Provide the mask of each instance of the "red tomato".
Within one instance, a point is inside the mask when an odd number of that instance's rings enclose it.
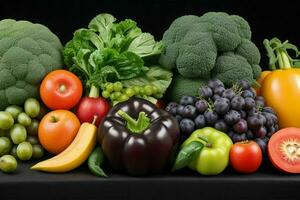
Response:
[[[39,141],[44,148],[49,152],[53,154],[57,154],[61,152],[67,148],[72,142],[77,134],[80,127],[80,122],[76,116],[76,115],[69,111],[65,110],[56,110],[50,112],[43,117],[39,125],[38,132]]]
[[[83,89],[82,83],[78,77],[72,73],[68,71],[64,70],[56,70],[49,73],[43,80],[40,87],[40,95],[42,100],[46,106],[53,110],[62,109],[68,110],[74,107],[79,101],[82,95]]]
[[[268,146],[268,155],[270,160],[275,167],[282,171],[292,173],[300,173],[300,129],[298,128],[288,127],[290,128],[285,128],[280,130],[273,135],[272,136],[269,141]]]
[[[230,161],[231,165],[237,172],[244,173],[252,173],[256,171],[259,167],[262,161],[262,152],[259,146],[256,142],[252,141],[241,141],[243,142],[238,142],[234,144],[231,148],[230,153]]]

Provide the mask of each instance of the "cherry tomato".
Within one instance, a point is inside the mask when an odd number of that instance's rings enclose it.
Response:
[[[79,101],[82,95],[83,89],[82,83],[78,77],[72,73],[68,71],[64,70],[56,70],[49,73],[43,80],[40,87],[40,94],[41,98],[46,106],[53,110],[62,109],[68,110],[74,107]]]
[[[61,152],[69,146],[77,134],[80,127],[80,122],[76,115],[69,111],[65,110],[56,110],[49,113],[45,115],[41,121],[39,126],[38,133],[39,140],[42,146],[49,152],[53,154],[57,154]]]
[[[244,173],[252,173],[256,171],[258,171],[257,170],[261,164],[262,160],[262,152],[259,146],[256,142],[252,141],[241,141],[243,142],[238,142],[233,145],[230,151],[230,161],[231,165],[237,172]]]

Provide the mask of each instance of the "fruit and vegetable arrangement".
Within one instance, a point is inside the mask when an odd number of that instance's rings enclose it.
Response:
[[[43,25],[9,19],[0,20],[0,170],[5,173],[13,173],[18,170],[18,163],[25,162],[32,164],[29,170],[41,171],[47,173],[63,173],[71,171],[83,165],[95,176],[108,177],[111,172],[123,173],[134,176],[141,176],[166,173],[176,173],[183,170],[192,170],[201,175],[218,175],[228,168],[232,168],[236,173],[254,173],[264,164],[271,164],[280,171],[286,173],[300,173],[300,108],[298,102],[300,95],[299,49],[288,41],[283,42],[277,38],[262,41],[267,53],[261,54],[251,39],[251,29],[247,21],[240,16],[219,12],[208,12],[201,16],[188,15],[177,18],[164,33],[161,41],[157,40],[149,33],[143,32],[131,18],[120,21],[108,13],[96,15],[85,28],[80,28],[74,32],[72,39],[63,46],[58,37]],[[269,71],[262,71],[260,64],[261,55],[269,58]],[[289,51],[295,52],[294,58]]]

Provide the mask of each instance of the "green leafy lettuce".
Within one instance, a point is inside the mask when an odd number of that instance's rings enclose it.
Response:
[[[153,36],[148,33],[143,33],[134,20],[127,19],[118,23],[115,18],[109,14],[100,14],[90,21],[88,29],[84,28],[75,31],[73,39],[67,43],[64,49],[64,60],[69,69],[78,75],[88,87],[103,88],[105,83],[119,81],[123,82],[125,86],[131,86],[145,84],[152,84],[159,88],[161,93],[164,93],[171,81],[172,77],[172,73],[159,67],[148,67],[146,62],[147,58],[160,54],[164,48],[161,42],[156,42]]]

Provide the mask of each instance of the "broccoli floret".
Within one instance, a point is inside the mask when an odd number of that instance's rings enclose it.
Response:
[[[209,26],[210,33],[211,33],[218,48],[218,51],[231,51],[235,49],[239,44],[241,42],[241,38],[238,31],[237,25],[233,21],[228,14],[222,12],[216,13],[218,12],[210,12],[205,14],[201,17],[199,17],[201,25],[204,26]]]
[[[252,65],[258,65],[260,61],[260,53],[258,49],[255,45],[254,43],[249,40],[243,39],[239,46],[236,48],[235,53],[240,55],[247,59],[248,62]]]
[[[179,49],[179,55],[176,61],[177,68],[180,74],[187,78],[199,77],[197,78],[206,78],[210,76],[210,72],[214,67],[217,56],[217,48],[212,37],[210,33],[204,32],[197,34],[193,34],[193,32],[189,32],[183,41],[183,45]]]
[[[176,68],[179,74],[185,78],[219,78],[229,86],[238,80],[243,79],[253,83],[261,71],[259,66],[260,58],[260,54],[257,47],[251,41],[251,32],[250,27],[247,21],[241,17],[236,15],[229,15],[223,12],[209,12],[200,17],[194,16],[187,16],[181,17],[174,21],[170,27],[165,33],[162,40],[166,46],[165,51],[160,58],[160,64],[167,69]]]
[[[251,40],[251,30],[249,25],[247,21],[241,17],[237,15],[231,15],[230,18],[236,23],[237,27],[240,37],[244,39]]]
[[[219,79],[224,82],[225,85],[230,86],[236,82],[236,80],[245,80],[252,84],[254,83],[253,76],[252,68],[245,58],[232,52],[228,52],[223,54],[217,58],[216,65],[212,71],[213,77]]]
[[[6,19],[1,21],[0,22],[0,110],[4,110],[9,104],[22,105],[27,98],[32,97],[38,97],[39,85],[44,76],[51,71],[63,67],[62,52],[63,47],[58,37],[54,34],[46,27],[42,25],[33,23],[26,21],[17,21],[10,19]]]
[[[256,64],[252,65],[252,70],[254,79],[257,79],[260,75],[262,71],[261,67],[258,65],[254,65]]]

